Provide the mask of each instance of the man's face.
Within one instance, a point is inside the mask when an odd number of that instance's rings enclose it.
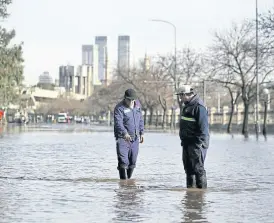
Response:
[[[183,103],[187,102],[188,100],[189,102],[192,97],[194,95],[191,93],[182,93],[184,94],[180,94],[180,98]]]
[[[127,105],[127,106],[132,108],[133,106],[134,108],[134,104],[135,100],[130,100],[132,99],[125,98],[125,102]]]

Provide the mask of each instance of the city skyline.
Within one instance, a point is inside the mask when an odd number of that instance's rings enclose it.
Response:
[[[14,28],[17,34],[14,42],[25,42],[23,47],[25,63],[24,71],[26,82],[33,84],[37,81],[37,77],[43,70],[48,70],[54,79],[58,77],[58,68],[60,64],[81,64],[81,44],[90,43],[93,36],[108,36],[108,59],[110,69],[117,65],[117,35],[129,35],[131,39],[131,49],[130,56],[132,61],[136,61],[146,53],[150,56],[160,54],[166,54],[172,52],[174,47],[172,28],[165,24],[151,22],[150,19],[161,19],[170,21],[177,26],[177,43],[178,49],[188,45],[198,49],[205,49],[212,41],[212,35],[214,31],[229,28],[233,22],[239,23],[248,18],[255,19],[255,1],[245,0],[213,0],[201,1],[171,0],[167,4],[159,5],[157,0],[146,1],[142,0],[130,4],[124,0],[115,1],[105,0],[94,2],[86,0],[79,0],[79,2],[60,0],[56,1],[50,0],[42,0],[38,1],[30,0],[23,1],[15,0],[8,9],[11,15],[6,21],[0,23],[7,28]],[[259,1],[258,2],[259,13],[265,12],[274,6],[272,0]],[[90,14],[90,8],[105,9],[102,17],[102,10],[95,10]],[[67,10],[62,10],[65,4]],[[158,10],[153,10],[156,4]],[[70,14],[76,15],[71,18]]]

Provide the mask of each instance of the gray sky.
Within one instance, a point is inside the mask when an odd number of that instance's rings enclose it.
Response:
[[[58,65],[81,65],[81,44],[93,44],[95,35],[107,35],[111,67],[115,64],[117,57],[117,47],[118,35],[131,35],[131,59],[136,60],[144,56],[145,52],[152,56],[158,53],[165,54],[173,51],[173,32],[172,27],[162,23],[150,22],[149,19],[161,19],[170,21],[177,26],[177,44],[179,48],[189,45],[199,49],[204,48],[210,44],[212,39],[212,34],[215,30],[229,27],[233,21],[240,22],[244,19],[255,17],[255,0],[137,0],[99,0],[95,1],[85,0],[15,0],[9,10],[11,15],[5,25],[16,29],[17,33],[16,42],[24,41],[25,74],[26,82],[32,84],[37,83],[39,75],[44,71],[49,71],[54,78],[58,77]],[[274,7],[274,0],[258,0],[260,13]]]

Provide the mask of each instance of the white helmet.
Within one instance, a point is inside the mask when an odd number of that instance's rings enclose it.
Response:
[[[190,93],[194,93],[194,89],[189,85],[181,85],[183,86],[179,88],[176,94],[177,95],[186,94]]]

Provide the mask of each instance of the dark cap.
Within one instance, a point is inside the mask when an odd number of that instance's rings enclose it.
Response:
[[[136,100],[137,99],[137,95],[135,90],[131,89],[127,89],[125,92],[124,97],[125,98],[132,100]]]

